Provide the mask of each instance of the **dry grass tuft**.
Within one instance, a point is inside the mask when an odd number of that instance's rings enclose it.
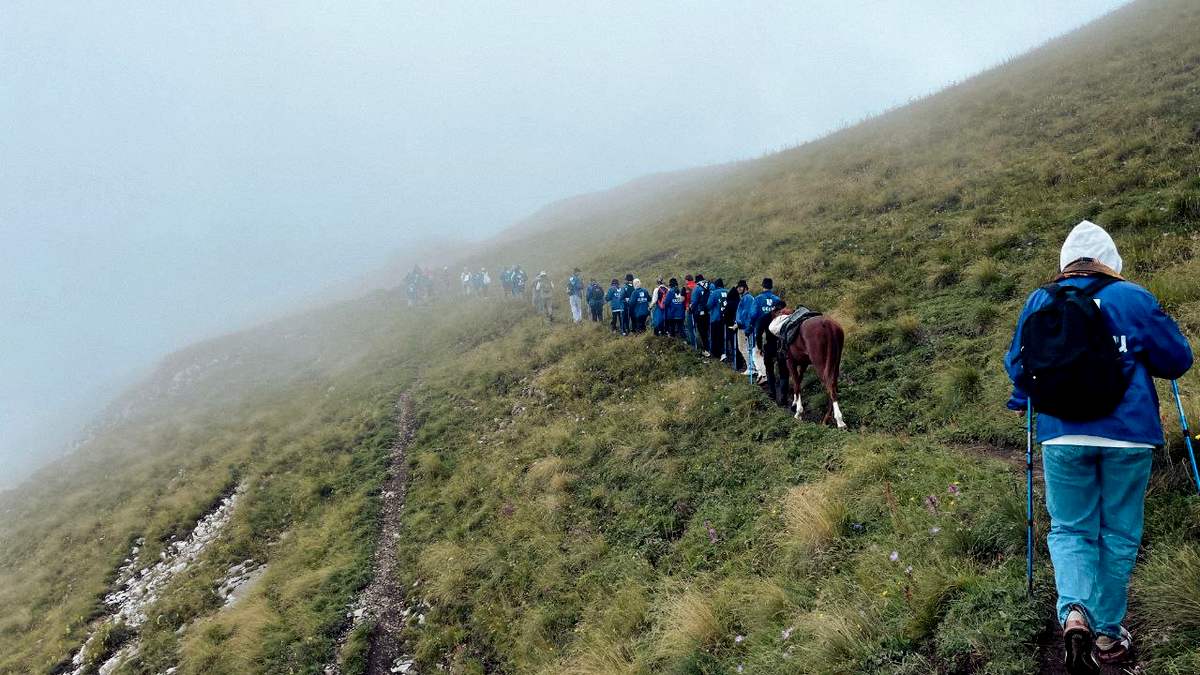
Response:
[[[715,645],[721,637],[726,632],[713,602],[708,595],[698,590],[689,590],[671,600],[665,607],[661,621],[661,629],[657,642],[657,653],[660,657],[668,659],[681,659]]]
[[[638,675],[647,671],[635,658],[631,646],[625,642],[603,640],[594,641],[582,650],[579,655],[564,663],[556,664],[542,671],[544,675]]]
[[[1163,633],[1200,630],[1200,545],[1188,544],[1174,550],[1155,552],[1143,566],[1137,570],[1132,582],[1133,596],[1139,609],[1140,623],[1156,632]]]
[[[844,477],[833,476],[818,483],[797,486],[790,489],[784,497],[782,508],[785,529],[781,535],[785,544],[795,547],[806,553],[816,552],[837,537],[843,526],[847,512],[845,492],[849,484]]]

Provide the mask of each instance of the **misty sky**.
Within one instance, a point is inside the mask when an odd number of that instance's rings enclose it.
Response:
[[[492,233],[553,199],[607,187],[646,173],[751,157],[800,142],[982,70],[1120,5],[1118,0],[1065,0],[693,2],[287,2],[72,2],[0,0],[0,487],[11,480],[88,413],[119,383],[173,349],[279,311],[326,287],[378,266],[424,231],[475,237]]]

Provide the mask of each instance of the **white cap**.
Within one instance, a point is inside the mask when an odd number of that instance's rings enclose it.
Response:
[[[1082,258],[1091,258],[1105,265],[1119,274],[1122,269],[1123,261],[1111,236],[1101,227],[1090,221],[1084,220],[1074,227],[1064,242],[1060,255],[1060,271],[1073,262]]]

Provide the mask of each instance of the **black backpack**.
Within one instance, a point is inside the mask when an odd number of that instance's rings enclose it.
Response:
[[[1042,288],[1052,297],[1050,302],[1027,317],[1021,328],[1020,363],[1022,370],[1016,382],[1029,396],[1036,410],[1069,421],[1087,421],[1110,415],[1122,400],[1129,383],[1119,351],[1102,313],[1093,298],[1099,291],[1118,280],[1111,277],[1104,277],[1084,287],[1053,283]]]

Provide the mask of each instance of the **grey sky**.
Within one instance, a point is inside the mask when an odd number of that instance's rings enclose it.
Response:
[[[613,185],[645,173],[751,157],[808,139],[976,72],[1123,4],[1115,0],[832,1],[806,2],[562,2],[460,3],[70,2],[2,0],[0,4],[0,486],[25,470],[31,456],[58,442],[63,410],[81,416],[117,381],[178,346],[246,323],[380,264],[423,230],[474,237],[494,232],[551,200]]]

